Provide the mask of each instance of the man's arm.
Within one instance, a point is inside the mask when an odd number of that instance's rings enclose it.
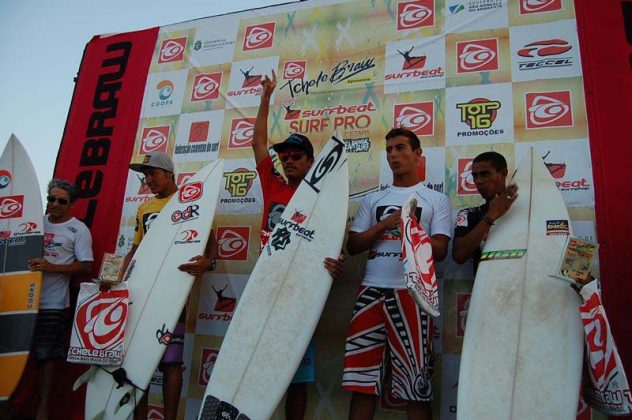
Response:
[[[254,128],[252,145],[257,167],[268,155],[268,120],[270,100],[277,83],[276,75],[274,70],[272,70],[272,80],[266,75],[261,83],[263,90],[261,94],[261,99]]]
[[[29,271],[39,271],[53,273],[60,273],[73,276],[76,275],[85,275],[90,273],[92,269],[93,261],[76,261],[70,264],[55,264],[48,261],[44,258],[36,258],[30,260],[28,264]]]
[[[347,250],[350,255],[356,255],[369,249],[382,235],[387,230],[396,228],[400,225],[401,210],[397,210],[381,221],[362,232],[350,231],[347,243]]]
[[[492,223],[504,215],[514,202],[517,196],[517,186],[512,184],[490,201],[489,209],[486,214],[473,229],[463,236],[454,239],[452,256],[455,262],[462,264],[472,255],[489,232]]]
[[[441,234],[437,234],[430,237],[433,259],[438,262],[443,260],[447,254],[447,250],[450,237],[446,235]]]
[[[131,248],[124,258],[123,263],[121,269],[119,273],[119,280],[122,280],[133,257],[135,253],[138,248],[138,245],[133,244]]]

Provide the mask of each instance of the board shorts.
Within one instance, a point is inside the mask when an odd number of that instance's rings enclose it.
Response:
[[[433,361],[431,343],[428,332],[433,330],[432,319],[415,304],[407,289],[394,289],[367,287],[363,285],[356,300],[353,315],[346,338],[344,369],[342,384],[344,389],[366,394],[380,395],[384,374],[384,365],[387,347],[392,367],[392,395],[398,398],[409,401],[430,401],[432,397],[432,385]]]
[[[66,346],[67,334],[69,330],[68,325],[68,320],[63,309],[44,309],[39,311],[36,322],[35,330],[33,338],[32,350],[35,360],[40,361],[66,359]]]
[[[310,383],[315,382],[315,349],[314,342],[313,338],[312,338],[297,370],[291,382],[292,384],[303,383]]]
[[[166,348],[158,368],[161,372],[165,366],[172,365],[184,365],[183,356],[184,345],[185,325],[183,321],[179,320],[171,336],[169,343]]]

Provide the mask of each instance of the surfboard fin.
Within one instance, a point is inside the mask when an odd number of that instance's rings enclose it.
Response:
[[[94,377],[98,369],[97,366],[90,366],[90,368],[80,376],[78,377],[73,386],[73,391],[75,391],[84,384],[92,380]]]

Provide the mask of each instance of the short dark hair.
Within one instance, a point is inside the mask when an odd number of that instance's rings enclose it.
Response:
[[[78,197],[78,189],[75,184],[63,179],[52,179],[48,184],[47,190],[49,195],[53,188],[58,188],[63,190],[67,192],[69,196],[71,203],[75,202]]]
[[[507,169],[507,164],[506,160],[503,155],[497,152],[493,151],[487,151],[489,152],[484,152],[480,154],[474,158],[473,163],[479,163],[485,161],[490,161],[495,170],[499,172]]]
[[[414,150],[421,148],[420,140],[417,135],[413,132],[407,129],[403,128],[393,128],[386,134],[385,138],[387,141],[395,137],[400,136],[408,137],[411,148]]]

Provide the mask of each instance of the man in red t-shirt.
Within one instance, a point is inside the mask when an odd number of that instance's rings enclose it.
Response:
[[[314,149],[308,138],[300,134],[291,134],[285,141],[273,145],[273,149],[277,153],[282,165],[287,182],[275,171],[273,163],[268,151],[269,144],[267,123],[271,96],[276,86],[276,74],[272,69],[272,79],[265,75],[261,82],[263,89],[261,96],[261,101],[256,120],[252,145],[262,189],[264,201],[264,207],[261,228],[261,247],[266,244],[273,229],[291,198],[310,168],[314,161]],[[293,380],[288,389],[285,408],[286,419],[302,419],[304,415],[307,401],[307,383],[315,381],[314,356],[313,341],[309,347],[299,368]],[[344,259],[341,255],[340,259],[326,258],[324,264],[334,279],[342,274],[344,266]]]

